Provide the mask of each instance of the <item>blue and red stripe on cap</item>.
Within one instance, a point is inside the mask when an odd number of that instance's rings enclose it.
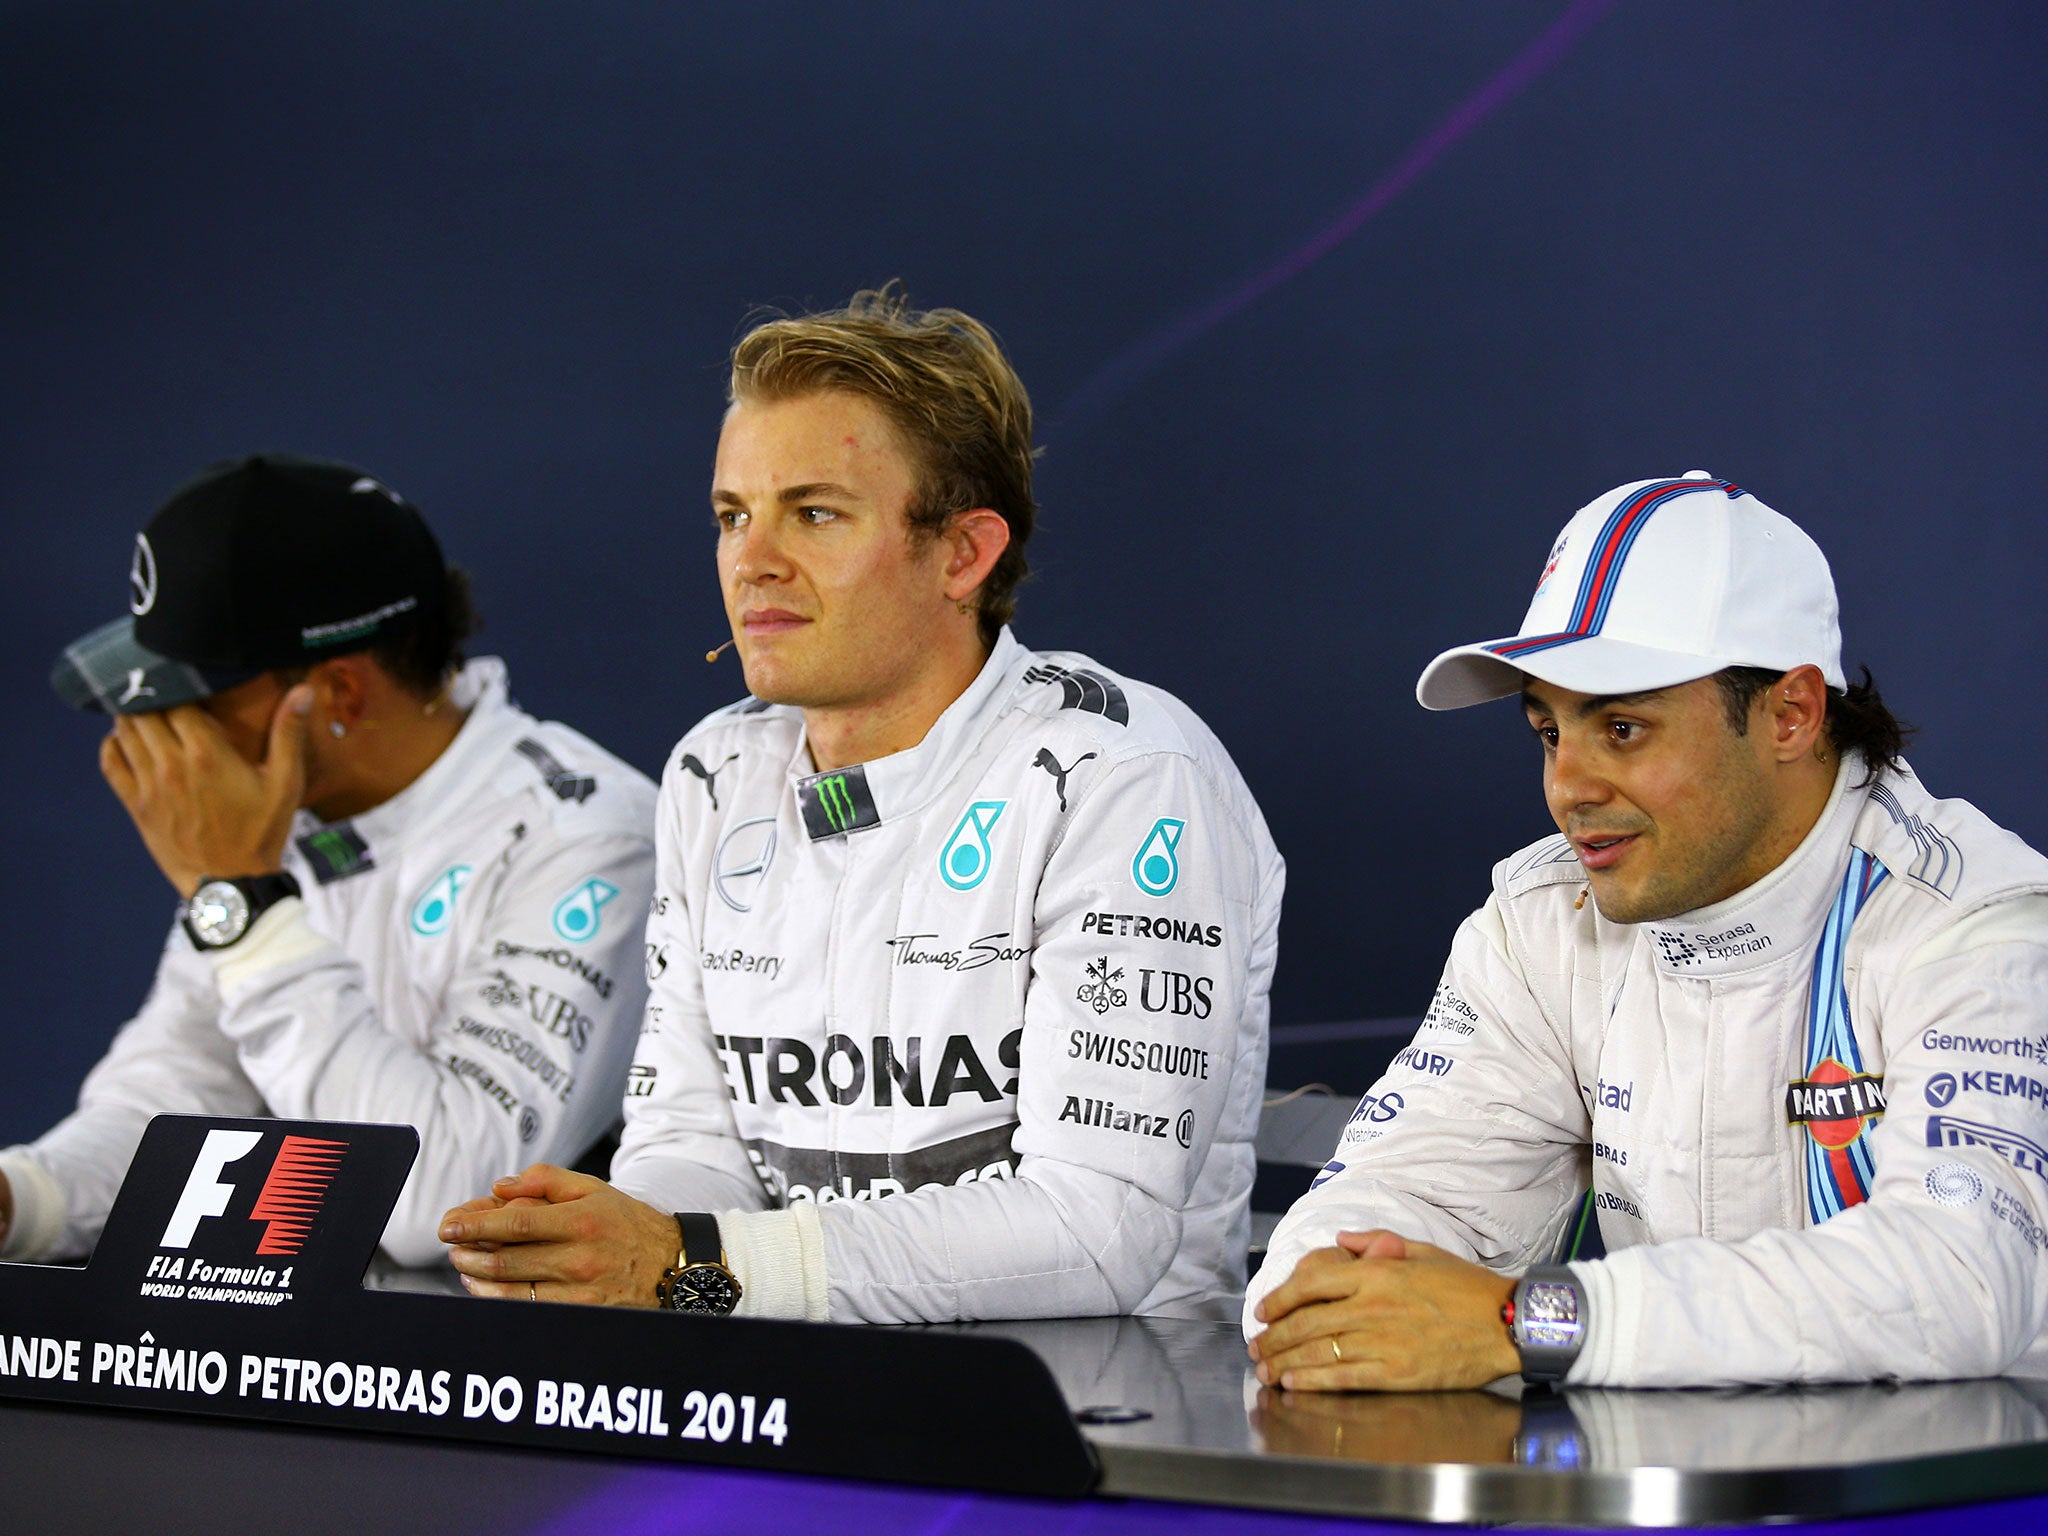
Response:
[[[1521,637],[1484,646],[1485,650],[1507,661],[1601,633],[1625,560],[1653,513],[1677,497],[1692,492],[1719,490],[1731,498],[1748,494],[1733,483],[1713,479],[1674,479],[1647,483],[1615,509],[1604,524],[1584,570],[1567,629],[1547,634]]]

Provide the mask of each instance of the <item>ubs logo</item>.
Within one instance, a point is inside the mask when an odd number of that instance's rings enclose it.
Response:
[[[732,910],[744,913],[749,911],[760,884],[772,865],[777,847],[777,830],[774,817],[758,817],[736,824],[723,835],[716,846],[713,863],[713,885],[720,899]]]

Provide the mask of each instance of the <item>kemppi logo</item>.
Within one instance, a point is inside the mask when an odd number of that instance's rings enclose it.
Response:
[[[265,1231],[255,1250],[259,1255],[295,1255],[300,1251],[347,1148],[347,1142],[286,1135],[247,1219],[264,1224]],[[223,1217],[239,1183],[221,1178],[224,1168],[250,1154],[262,1140],[264,1132],[215,1128],[207,1133],[159,1246],[165,1249],[189,1249],[201,1220]]]

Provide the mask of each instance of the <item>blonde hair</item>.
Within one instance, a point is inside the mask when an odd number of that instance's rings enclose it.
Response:
[[[1032,411],[1028,395],[990,329],[959,310],[913,310],[896,283],[858,293],[842,309],[765,320],[745,333],[732,351],[728,400],[734,403],[781,401],[820,391],[841,390],[870,399],[885,413],[921,462],[922,475],[907,512],[912,529],[928,538],[937,536],[957,513],[981,507],[995,511],[1008,523],[1011,541],[973,598],[983,639],[991,644],[1014,613],[1016,589],[1029,573],[1023,549],[1034,529]]]

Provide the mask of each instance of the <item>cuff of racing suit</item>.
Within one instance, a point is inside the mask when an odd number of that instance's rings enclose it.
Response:
[[[303,960],[327,948],[329,941],[309,927],[304,901],[288,896],[263,912],[240,941],[224,949],[209,951],[217,984],[224,996],[264,972]]]
[[[1599,1260],[1575,1262],[1569,1266],[1584,1291],[1587,1313],[1583,1345],[1565,1378],[1565,1386],[1619,1384],[1624,1381],[1623,1358],[1629,1342],[1638,1336],[1641,1307],[1639,1294],[1618,1283],[1610,1265]]]
[[[37,1262],[56,1249],[61,1240],[68,1214],[68,1199],[63,1186],[38,1162],[19,1147],[0,1152],[0,1172],[7,1180],[13,1199],[13,1214],[4,1242],[0,1242],[0,1262]]]
[[[822,1226],[815,1205],[806,1200],[783,1210],[760,1212],[725,1211],[718,1214],[719,1233],[728,1266],[739,1280],[743,1295],[733,1315],[739,1317],[823,1322],[829,1319],[829,1297]]]

